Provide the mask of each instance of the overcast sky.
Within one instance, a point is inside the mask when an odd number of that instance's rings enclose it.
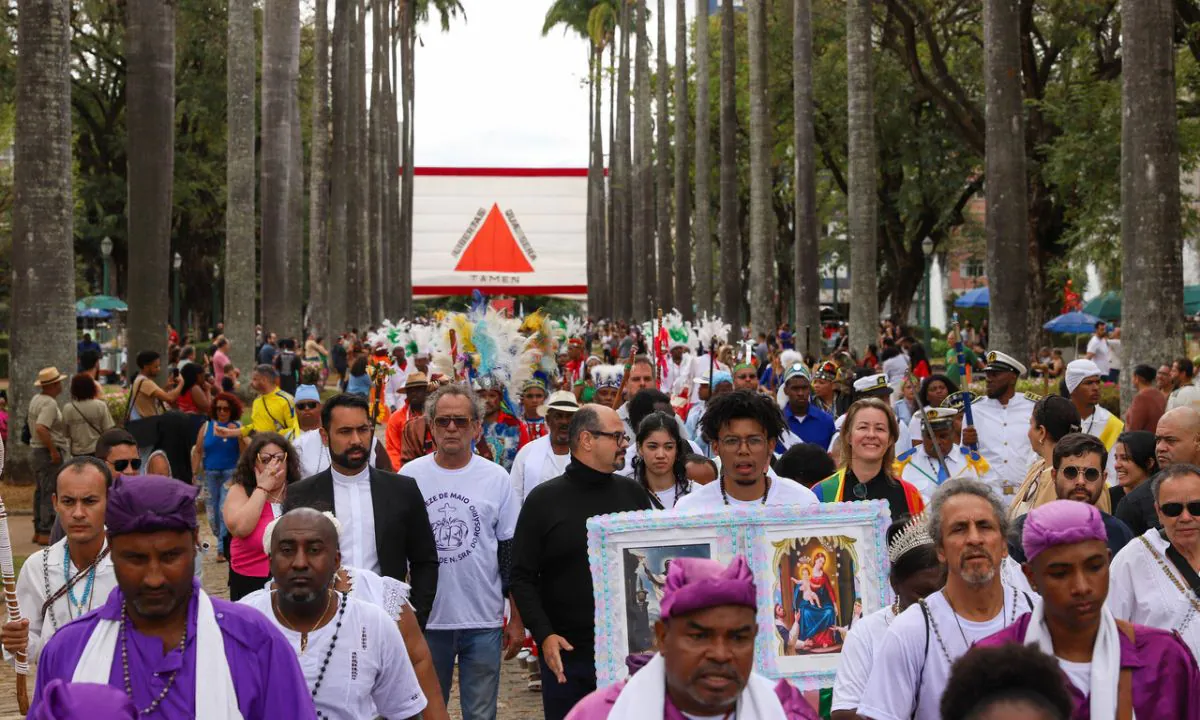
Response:
[[[421,166],[543,167],[587,167],[588,154],[587,42],[558,28],[544,38],[540,32],[549,0],[461,0],[468,19],[455,21],[449,33],[442,33],[436,23],[420,29],[424,44],[416,51],[416,165]],[[667,15],[669,62],[673,62],[674,32],[674,0],[669,0]],[[652,20],[647,30],[653,43],[657,31]],[[603,121],[607,128],[607,101]]]

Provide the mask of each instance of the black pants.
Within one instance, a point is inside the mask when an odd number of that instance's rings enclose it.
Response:
[[[257,577],[242,575],[234,571],[230,565],[229,572],[229,592],[230,600],[235,602],[245,596],[255,591],[263,588],[269,577]]]
[[[540,672],[542,683],[542,697],[545,720],[563,720],[573,707],[590,693],[597,689],[597,683],[593,652],[584,654],[577,650],[561,654],[566,683],[560,684],[554,674],[547,666],[544,660],[540,659]]]

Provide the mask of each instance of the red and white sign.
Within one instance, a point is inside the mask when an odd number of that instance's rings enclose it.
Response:
[[[577,169],[414,168],[413,262],[412,277],[414,296],[461,295],[477,289],[486,294],[585,296],[587,291],[586,250],[587,170]]]

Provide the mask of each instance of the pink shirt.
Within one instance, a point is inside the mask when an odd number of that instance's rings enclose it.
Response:
[[[223,388],[222,382],[227,369],[231,362],[227,355],[221,350],[217,350],[214,354],[212,363],[213,363],[215,381],[219,389]]]
[[[230,553],[230,563],[233,570],[240,575],[255,577],[266,577],[270,575],[270,568],[269,559],[263,549],[263,535],[266,527],[275,517],[271,502],[264,505],[256,526],[250,535],[241,538],[235,537],[231,538]]]

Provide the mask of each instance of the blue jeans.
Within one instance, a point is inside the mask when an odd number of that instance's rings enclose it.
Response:
[[[224,542],[228,534],[223,517],[222,508],[227,492],[225,484],[232,479],[234,470],[206,470],[204,472],[205,482],[209,497],[208,503],[206,507],[210,527],[216,539],[218,551],[223,554]]]
[[[542,681],[542,701],[545,720],[563,720],[575,705],[597,688],[597,681],[593,654],[579,655],[580,651],[569,651],[561,654],[566,683],[560,684],[555,675],[548,667],[543,659],[539,657],[540,676]]]
[[[459,664],[459,686],[463,720],[495,720],[497,713],[498,692],[501,664],[502,628],[483,628],[485,629],[426,630],[425,637],[439,681],[444,699],[448,705],[456,656]]]

